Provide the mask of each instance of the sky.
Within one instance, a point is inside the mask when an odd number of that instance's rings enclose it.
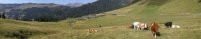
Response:
[[[0,3],[12,3],[10,4],[15,3],[50,3],[61,4],[74,3],[86,3],[84,4],[88,3],[96,1],[97,0],[0,0]]]

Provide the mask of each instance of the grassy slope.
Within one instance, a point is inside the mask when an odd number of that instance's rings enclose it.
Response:
[[[15,31],[19,29],[24,29],[41,31],[49,33],[54,32],[55,32],[54,34],[42,35],[38,35],[30,37],[30,39],[72,39],[154,39],[150,31],[136,31],[131,29],[127,29],[126,27],[134,21],[138,21],[148,23],[154,22],[162,23],[168,21],[173,21],[173,23],[181,26],[181,28],[177,29],[166,29],[163,24],[159,25],[162,27],[160,29],[162,36],[158,38],[163,39],[201,39],[201,27],[199,23],[201,23],[201,17],[200,19],[201,13],[201,3],[198,3],[198,0],[171,0],[165,1],[155,0],[151,0],[147,1],[143,0],[142,1],[127,7],[120,9],[108,12],[104,12],[107,13],[106,16],[96,18],[85,20],[75,20],[76,22],[72,24],[74,25],[69,26],[69,21],[73,21],[71,20],[66,20],[59,22],[45,22],[47,23],[39,22],[27,22],[21,21],[9,20],[1,19],[0,22],[0,30],[3,31]],[[87,33],[87,29],[90,28],[97,28],[99,31],[98,33],[92,34]],[[113,13],[122,15],[126,15],[124,16],[116,16],[112,15]],[[101,25],[104,27],[98,28],[96,27],[100,26]],[[3,39],[7,38],[5,37],[0,36],[0,38],[2,37]]]

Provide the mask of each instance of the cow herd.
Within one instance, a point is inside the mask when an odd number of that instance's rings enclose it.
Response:
[[[143,30],[149,30],[149,28],[155,38],[161,35],[158,29],[160,28],[159,23],[153,22],[149,25],[145,23],[139,22],[132,22],[134,23],[130,26],[128,27],[130,28],[138,30],[136,31]],[[167,22],[163,24],[167,27],[165,28],[180,28],[180,26],[178,25],[173,25],[173,23],[171,22]]]
[[[160,26],[159,23],[155,22],[153,22],[150,24],[139,22],[134,22],[128,27],[130,28],[138,31],[149,30],[150,30],[155,38],[160,36],[161,34],[159,31]],[[163,25],[167,28],[180,28],[180,26],[178,25],[173,25],[173,23],[171,22],[166,22],[161,24],[165,24]],[[89,33],[95,33],[99,31],[95,28],[91,28],[89,29],[88,30]],[[98,26],[101,27],[103,26]]]

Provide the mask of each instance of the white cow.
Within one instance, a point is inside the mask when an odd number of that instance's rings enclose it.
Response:
[[[140,22],[133,22],[134,29],[138,29],[136,28],[139,27]]]
[[[134,29],[141,30],[145,30],[143,29],[148,28],[147,24],[139,22],[133,22]]]

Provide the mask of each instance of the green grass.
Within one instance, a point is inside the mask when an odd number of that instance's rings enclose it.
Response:
[[[44,35],[40,33],[35,33],[37,34],[32,36],[28,39],[156,39],[152,36],[151,31],[138,31],[130,29],[127,28],[127,26],[131,24],[133,21],[137,21],[144,22],[149,24],[152,22],[165,23],[163,22],[169,21],[173,21],[174,24],[179,25],[182,27],[178,29],[166,29],[163,24],[160,24],[160,28],[159,31],[161,32],[162,36],[157,38],[160,39],[201,39],[201,23],[201,3],[198,3],[199,0],[171,0],[163,1],[151,0],[147,1],[143,0],[135,4],[119,9],[107,12],[105,12],[106,14],[106,16],[95,18],[90,19],[86,20],[79,20],[71,19],[65,20],[58,22],[30,22],[13,20],[5,19],[0,19],[0,31],[6,32],[9,31],[16,31],[21,29],[25,29],[32,32],[36,32],[34,31],[45,33],[50,33]],[[87,29],[89,29],[90,28],[97,28],[98,30],[98,32],[94,34],[90,33],[87,33]],[[13,38],[6,37],[1,34],[0,35],[0,39],[11,39]],[[115,16],[111,14],[115,14],[113,13],[120,15],[126,15],[124,16]],[[104,27],[99,28],[100,25]],[[163,4],[158,4],[158,3],[162,3]]]

